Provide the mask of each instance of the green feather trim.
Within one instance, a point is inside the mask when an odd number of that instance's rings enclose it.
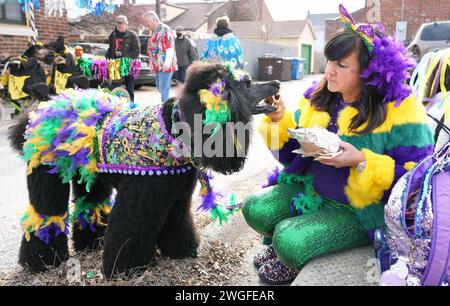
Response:
[[[230,120],[231,116],[229,109],[226,105],[222,105],[220,109],[221,110],[214,110],[214,111],[207,109],[205,111],[205,119],[203,120],[203,124],[206,125],[212,125],[210,124],[216,125],[211,134],[211,136],[215,135],[220,129],[223,124]]]
[[[424,124],[406,124],[399,126],[394,126],[389,133],[376,133],[364,135],[351,136],[339,135],[342,141],[349,142],[359,150],[363,148],[368,148],[375,153],[383,155],[386,150],[390,150],[400,146],[408,147],[413,146],[420,148],[434,144],[434,141],[432,133],[428,126]]]
[[[300,210],[304,215],[309,214],[318,211],[321,206],[322,202],[322,198],[319,195],[315,194],[306,194],[302,193],[297,196],[293,199],[294,207],[295,205],[296,210]]]
[[[384,212],[384,206],[381,204],[372,204],[363,209],[357,209],[355,210],[357,217],[360,221],[363,226],[366,230],[370,230],[379,228],[385,225]]]
[[[215,221],[218,219],[221,226],[223,223],[228,221],[228,216],[232,214],[232,211],[230,211],[226,209],[221,205],[220,204],[216,204],[216,205],[212,210],[211,208],[210,214],[211,218]]]

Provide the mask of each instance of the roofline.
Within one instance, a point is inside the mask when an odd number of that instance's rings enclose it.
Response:
[[[208,17],[214,13],[219,9],[221,8],[230,2],[234,1],[232,0],[227,0],[225,1],[221,4],[214,10],[205,15],[205,17]]]
[[[314,38],[314,40],[318,40],[318,39],[313,26],[310,20],[308,19],[307,18],[307,23],[309,26]]]
[[[169,4],[165,2],[164,2],[160,4],[162,5],[160,6],[164,5],[176,8],[182,9],[186,11],[189,10],[185,8],[177,5],[171,4]],[[145,6],[145,4],[140,4],[143,6]],[[188,4],[187,2],[186,4]]]
[[[215,9],[204,16],[204,20],[203,21],[195,30],[196,31],[201,27],[203,26],[209,16],[215,12],[220,8],[232,0],[227,0],[224,2]],[[173,19],[167,22],[173,22],[175,21],[189,11],[189,9],[185,8],[183,8],[184,10],[184,12],[177,16]],[[188,4],[204,4],[202,3],[197,3],[193,2],[195,3],[185,3]],[[212,4],[214,4],[213,2]],[[171,6],[173,6],[172,4]],[[181,8],[183,7],[179,7]]]

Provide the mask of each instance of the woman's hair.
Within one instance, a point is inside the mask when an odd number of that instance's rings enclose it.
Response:
[[[357,134],[368,134],[381,125],[385,121],[387,114],[387,110],[386,103],[383,103],[383,97],[377,91],[376,86],[368,85],[363,83],[361,98],[353,104],[360,112],[353,118],[349,127],[349,131],[352,131]],[[358,34],[352,30],[344,30],[333,37],[327,44],[325,48],[325,55],[328,61],[338,61],[344,59],[353,52],[357,52],[360,66],[361,74],[368,66],[371,59],[368,51]],[[311,95],[310,102],[317,110],[326,111],[330,113],[334,110],[339,93],[330,92],[327,87],[327,82],[325,77]],[[355,131],[365,123],[366,121],[368,125],[359,131]]]
[[[216,19],[216,27],[219,28],[229,28],[230,24],[230,21],[228,16],[223,16]]]

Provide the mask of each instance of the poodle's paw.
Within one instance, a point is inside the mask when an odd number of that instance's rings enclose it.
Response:
[[[31,272],[39,272],[48,270],[61,265],[61,263],[68,259],[68,244],[67,237],[63,234],[62,234],[50,239],[47,244],[43,241],[33,235],[32,234],[29,242],[23,237],[21,244],[19,256],[19,264],[25,268],[29,268]]]
[[[92,225],[83,229],[81,229],[77,221],[73,225],[74,230],[73,231],[72,237],[74,249],[77,251],[94,251],[99,249],[103,244],[103,238],[105,234],[106,227],[101,225]]]

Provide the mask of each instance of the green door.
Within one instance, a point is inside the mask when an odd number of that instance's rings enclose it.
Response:
[[[304,69],[305,75],[307,74],[311,74],[311,70],[312,54],[312,47],[311,45],[303,44],[301,46],[301,57],[306,59],[306,61]]]

